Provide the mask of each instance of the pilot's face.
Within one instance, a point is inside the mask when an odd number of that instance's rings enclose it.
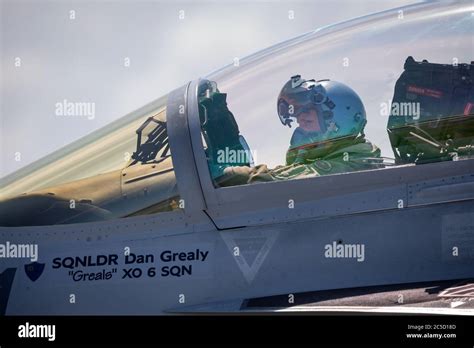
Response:
[[[306,131],[319,131],[321,130],[319,122],[317,115],[316,110],[312,109],[311,110],[301,113],[297,118],[297,122],[300,127],[301,128]]]

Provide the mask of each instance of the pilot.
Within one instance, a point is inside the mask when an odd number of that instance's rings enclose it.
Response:
[[[278,97],[277,105],[278,115],[282,124],[291,128],[292,122],[296,120],[298,127],[294,130],[286,156],[286,165],[270,169],[265,164],[252,167],[238,166],[225,168],[224,175],[216,179],[218,186],[228,186],[260,182],[292,179],[381,168],[383,164],[380,155],[380,149],[365,138],[364,129],[366,122],[366,113],[362,102],[358,95],[348,86],[340,82],[328,80],[303,80],[299,74],[292,77],[283,87]]]

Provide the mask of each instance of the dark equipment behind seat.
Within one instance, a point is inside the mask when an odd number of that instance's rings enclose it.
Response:
[[[463,156],[474,155],[474,91],[472,82],[474,69],[474,62],[467,64],[442,64],[430,63],[425,60],[417,63],[411,56],[406,59],[404,66],[404,71],[396,82],[392,106],[387,128],[395,158],[397,164],[422,163],[450,160]],[[415,105],[419,105],[419,114],[414,115]],[[396,113],[394,106],[399,106]]]
[[[248,153],[248,149],[243,146],[244,138],[240,135],[238,126],[233,114],[228,108],[226,100],[227,95],[224,93],[220,93],[216,86],[210,81],[200,86],[199,111],[202,133],[207,146],[206,152],[212,172],[214,166],[249,166],[250,162],[249,158],[245,158],[229,163],[218,160],[219,156],[219,151],[224,151],[243,152]]]

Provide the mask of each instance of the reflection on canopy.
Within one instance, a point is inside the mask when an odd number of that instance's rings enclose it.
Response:
[[[228,107],[234,115],[241,132],[258,155],[258,162],[274,167],[285,162],[285,155],[292,130],[282,126],[277,118],[276,106],[278,94],[284,82],[297,73],[307,79],[313,78],[318,80],[327,78],[347,84],[357,92],[364,103],[368,121],[365,131],[366,137],[379,146],[384,157],[393,157],[393,151],[386,130],[389,114],[384,112],[384,104],[390,104],[393,95],[395,83],[402,72],[405,59],[411,55],[417,60],[426,59],[431,62],[450,64],[457,62],[470,63],[474,53],[474,18],[471,14],[474,10],[471,2],[460,3],[433,3],[407,7],[402,14],[396,10],[325,28],[302,36],[258,53],[240,61],[238,66],[230,66],[209,76],[209,80],[216,81],[221,91],[227,94]]]
[[[102,129],[73,145],[71,149],[52,155],[48,163],[38,169],[27,172],[3,190],[7,197],[0,201],[0,226],[33,226],[91,222],[140,215],[171,211],[179,208],[180,201],[168,140],[166,124],[166,110],[163,98],[157,102],[153,103],[112,125],[110,129]],[[26,191],[21,194],[15,192]]]
[[[166,97],[162,97],[132,113],[125,116],[117,121],[98,130],[85,137],[6,177],[0,180],[0,200],[11,196],[33,191],[85,178],[119,169],[125,167],[136,147],[136,131],[147,118],[154,115],[162,121],[166,121],[165,107],[166,103]]]

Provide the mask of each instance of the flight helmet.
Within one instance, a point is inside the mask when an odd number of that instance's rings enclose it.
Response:
[[[301,114],[311,109],[315,110],[318,118],[320,130],[316,132],[306,132],[297,128],[292,138],[290,148],[311,144],[316,145],[321,142],[325,142],[342,138],[355,137],[362,133],[366,123],[366,113],[362,101],[355,91],[346,85],[340,82],[328,80],[303,80],[300,75],[295,75],[284,85],[278,97],[277,105],[278,115],[282,125],[291,127],[291,123]]]

